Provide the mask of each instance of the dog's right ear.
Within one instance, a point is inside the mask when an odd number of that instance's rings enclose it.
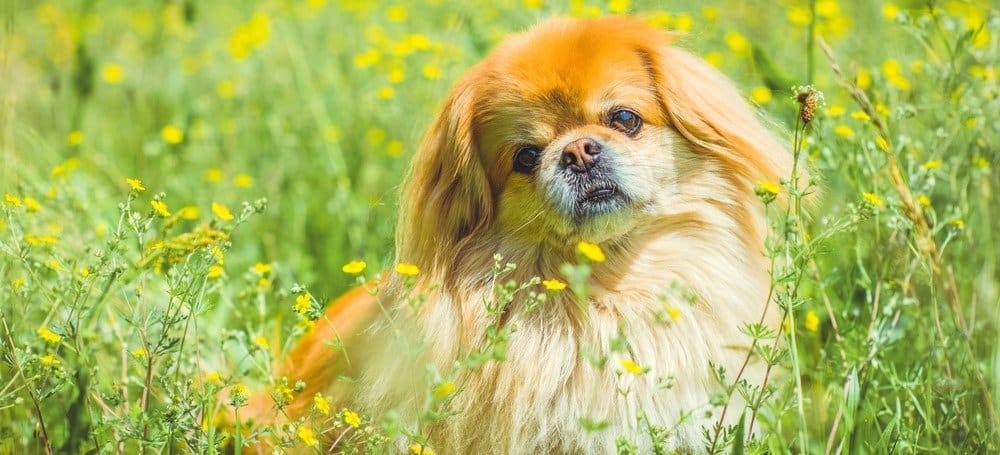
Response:
[[[411,263],[427,271],[431,277],[443,278],[450,275],[448,268],[454,265],[462,247],[486,229],[493,218],[493,197],[487,175],[477,150],[475,124],[477,93],[476,87],[480,71],[473,69],[455,84],[441,111],[433,121],[414,158],[401,195],[401,209],[396,233],[397,261]]]

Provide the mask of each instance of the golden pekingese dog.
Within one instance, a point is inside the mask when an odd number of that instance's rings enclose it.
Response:
[[[765,219],[753,186],[760,181],[776,182],[791,171],[792,159],[725,77],[695,56],[671,45],[674,35],[633,18],[617,17],[589,20],[552,19],[505,41],[456,83],[415,156],[403,192],[397,232],[396,261],[418,265],[418,275],[386,274],[376,298],[358,289],[331,307],[316,329],[291,353],[281,374],[307,384],[287,412],[294,417],[309,410],[315,392],[327,393],[340,404],[377,418],[390,415],[428,441],[426,446],[441,454],[484,453],[613,453],[620,436],[642,449],[650,447],[649,427],[668,429],[667,448],[698,451],[702,426],[720,418],[709,397],[719,389],[709,365],[722,365],[733,378],[745,358],[750,339],[740,331],[747,321],[776,320],[777,307],[764,318],[769,282],[764,250]],[[606,260],[591,262],[585,294],[533,285],[521,290],[497,291],[507,281],[528,282],[534,278],[567,280],[563,263],[579,264],[578,243],[598,244]],[[499,274],[495,257],[518,267]],[[332,349],[324,342],[337,337],[346,345],[343,350]],[[336,381],[339,375],[352,376],[354,382]]]

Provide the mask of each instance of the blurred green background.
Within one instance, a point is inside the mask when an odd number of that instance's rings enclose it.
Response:
[[[143,288],[154,302],[166,302],[175,284],[143,261],[143,243],[123,254],[122,270],[86,268],[94,253],[110,243],[126,199],[161,226],[137,237],[152,241],[222,220],[213,203],[240,213],[241,202],[267,198],[267,210],[235,229],[225,255],[223,279],[210,286],[208,307],[201,307],[195,354],[163,348],[169,367],[122,365],[123,372],[91,371],[95,391],[121,380],[137,388],[136,376],[221,369],[228,382],[266,381],[270,367],[248,368],[247,356],[219,350],[218,333],[275,353],[294,340],[293,284],[303,284],[322,304],[357,283],[340,268],[350,261],[365,260],[369,277],[391,265],[393,233],[401,179],[420,138],[453,81],[507,35],[553,15],[583,17],[635,13],[658,26],[683,32],[681,43],[729,76],[790,141],[795,115],[791,86],[813,83],[826,98],[802,145],[822,193],[808,222],[814,237],[794,323],[804,331],[797,350],[809,409],[805,423],[794,420],[788,394],[778,394],[767,417],[771,434],[757,450],[864,453],[946,451],[985,453],[997,450],[997,350],[999,225],[996,219],[1000,138],[997,72],[1000,18],[994,1],[566,1],[532,0],[382,2],[354,0],[186,1],[5,1],[0,4],[0,191],[4,196],[0,233],[0,288],[6,327],[0,396],[0,419],[24,419],[28,389],[48,398],[54,420],[67,415],[63,403],[82,403],[91,423],[113,427],[126,419],[85,400],[85,369],[115,363],[123,350],[142,345],[117,315]],[[67,301],[96,273],[108,301],[85,326],[75,325],[65,317]],[[823,52],[808,40],[812,32],[830,45],[848,81],[864,92],[887,127],[884,139],[837,80]],[[34,424],[0,424],[0,449],[31,445],[39,430]],[[941,257],[936,261],[919,253],[911,207],[920,206]],[[56,447],[82,429],[66,422],[53,425]],[[126,178],[140,179],[147,191],[130,195]],[[894,182],[886,148],[897,158],[901,181]],[[53,343],[37,330],[48,326],[65,339]],[[151,406],[166,405],[167,390],[157,388]],[[171,216],[159,218],[153,199],[161,201]],[[45,382],[53,366],[62,382]],[[943,267],[940,280],[931,273],[935,261]],[[808,433],[794,442],[783,434]],[[916,199],[906,202],[901,185]]]

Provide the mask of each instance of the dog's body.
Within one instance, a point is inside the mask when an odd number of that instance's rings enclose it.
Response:
[[[791,159],[724,78],[695,57],[669,46],[672,36],[633,19],[611,18],[588,21],[552,20],[506,42],[459,81],[417,154],[404,193],[397,238],[397,261],[417,264],[422,270],[415,278],[392,273],[383,284],[377,302],[357,296],[357,311],[331,308],[331,329],[306,339],[291,356],[286,374],[375,417],[393,411],[414,428],[428,404],[455,411],[453,415],[420,424],[420,431],[438,453],[613,453],[620,437],[641,448],[651,446],[650,427],[670,429],[667,448],[693,448],[701,443],[701,425],[719,419],[708,402],[718,387],[709,368],[712,363],[725,367],[731,379],[742,366],[749,340],[741,331],[746,322],[775,321],[776,308],[765,315],[769,277],[762,246],[766,230],[754,183],[763,180],[774,182],[791,171]],[[501,310],[489,306],[496,301],[495,254],[518,267],[501,281],[563,277],[562,264],[578,262],[576,247],[582,241],[598,243],[608,259],[593,263],[584,298],[568,290],[548,293],[548,301],[530,310],[523,304],[527,289]],[[329,362],[338,355],[320,344],[334,330],[346,341],[351,364]],[[470,367],[469,354],[492,349],[500,344],[507,358]],[[358,378],[352,386],[331,384],[332,368]],[[435,395],[429,392],[445,381],[457,387]],[[607,422],[605,429],[585,428],[587,422]],[[504,340],[488,335],[509,328]],[[760,377],[753,364],[745,377]]]

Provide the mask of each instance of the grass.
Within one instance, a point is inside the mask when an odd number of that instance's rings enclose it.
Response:
[[[262,429],[217,430],[211,419],[222,407],[241,405],[249,389],[266,385],[279,402],[296,393],[296,385],[269,379],[274,357],[291,346],[329,299],[391,266],[398,184],[423,130],[454,79],[504,36],[552,14],[583,16],[633,11],[662,26],[689,32],[682,42],[730,75],[775,122],[812,169],[813,186],[762,181],[757,193],[768,202],[776,189],[790,192],[791,205],[768,204],[776,234],[769,243],[775,301],[789,314],[779,334],[750,326],[756,353],[783,371],[765,388],[747,387],[720,373],[724,394],[749,397],[744,426],[706,428],[705,447],[712,452],[904,453],[921,452],[998,452],[1000,280],[997,212],[1000,91],[997,87],[1000,14],[989,2],[719,2],[674,4],[668,13],[651,1],[537,1],[382,3],[350,0],[235,2],[13,2],[0,5],[0,195],[0,452],[213,452],[236,436],[255,438]],[[394,432],[410,430],[344,409],[325,409],[319,399],[310,418],[267,430],[289,445],[309,445],[323,426],[351,427],[351,437],[376,451]],[[826,99],[808,126],[799,123],[791,86],[812,83]],[[805,214],[798,201],[815,191],[815,206]],[[743,443],[750,426],[761,436]],[[600,422],[580,422],[600,432]]]

